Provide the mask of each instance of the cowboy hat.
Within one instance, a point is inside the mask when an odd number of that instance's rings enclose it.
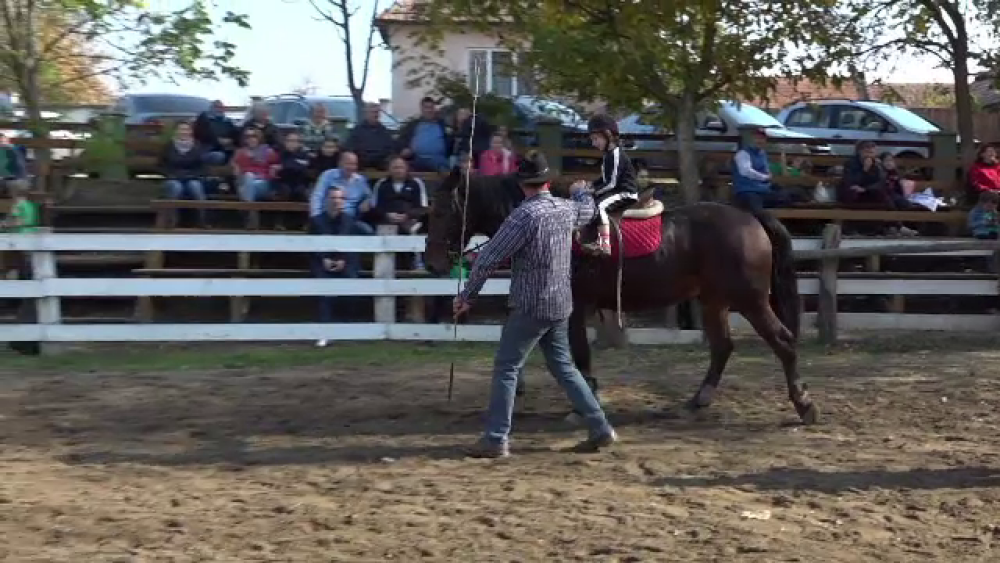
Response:
[[[551,179],[550,170],[546,159],[543,154],[537,151],[530,151],[519,163],[516,171],[514,175],[519,183],[535,185],[548,183]]]

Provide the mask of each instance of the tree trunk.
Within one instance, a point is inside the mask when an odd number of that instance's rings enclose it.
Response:
[[[43,140],[48,138],[48,130],[42,117],[41,106],[41,91],[39,79],[41,64],[38,52],[37,15],[36,9],[32,4],[25,9],[29,11],[25,16],[25,58],[21,74],[18,78],[19,89],[32,137],[37,140]],[[37,188],[43,191],[47,189],[45,182],[49,175],[51,152],[48,148],[35,148],[33,152],[35,161],[35,172],[38,178]]]
[[[866,78],[863,72],[856,69],[852,69],[851,74],[851,79],[854,85],[858,97],[862,100],[870,100],[872,99]]]
[[[356,110],[355,123],[360,125],[364,120],[364,107],[365,103],[363,95],[363,91],[356,89],[352,89],[351,93],[356,105]]]
[[[959,152],[963,163],[963,168],[967,168],[975,159],[973,104],[969,83],[968,52],[967,43],[959,41],[959,45],[956,45],[953,72],[958,131],[960,142]]]
[[[699,171],[695,142],[696,105],[692,93],[684,93],[681,98],[678,107],[676,129],[680,182],[685,204],[695,203],[701,200],[701,195]]]

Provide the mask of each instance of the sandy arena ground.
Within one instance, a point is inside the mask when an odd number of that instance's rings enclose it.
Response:
[[[598,356],[609,410],[624,442],[612,452],[583,456],[558,451],[582,435],[560,421],[566,403],[536,361],[528,368],[529,399],[515,425],[515,458],[495,462],[462,459],[454,450],[477,436],[488,376],[489,348],[473,345],[462,354],[453,404],[445,404],[447,365],[456,347],[368,343],[321,351],[298,347],[106,348],[45,359],[0,358],[0,560],[7,562],[453,561],[458,562],[652,561],[721,562],[1000,561],[1000,353],[993,340],[923,337],[803,350],[803,372],[825,414],[823,426],[797,427],[776,363],[757,343],[740,343],[713,410],[694,419],[676,409],[700,380],[708,355],[700,348],[603,352]]]

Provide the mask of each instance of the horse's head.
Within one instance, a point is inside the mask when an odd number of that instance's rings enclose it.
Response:
[[[428,231],[424,259],[428,269],[432,274],[439,275],[447,274],[462,252],[472,235],[471,229],[467,228],[465,234],[465,240],[462,240],[462,218],[465,194],[463,177],[456,167],[441,183],[433,194],[429,216]]]
[[[456,167],[434,193],[429,216],[428,234],[426,238],[425,261],[430,272],[436,275],[445,275],[465,250],[471,237],[476,234],[492,236],[511,212],[524,198],[524,193],[514,176],[474,176],[468,179]],[[465,218],[464,238],[463,233],[463,214]]]

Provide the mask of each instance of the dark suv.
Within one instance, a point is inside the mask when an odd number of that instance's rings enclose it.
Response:
[[[272,122],[280,129],[285,130],[293,129],[306,122],[310,119],[312,106],[318,102],[326,107],[329,118],[346,118],[348,129],[353,128],[357,120],[357,107],[353,98],[346,96],[311,96],[295,94],[281,94],[260,99],[254,102],[268,107]],[[390,130],[395,131],[399,129],[400,125],[397,119],[384,111],[380,111],[380,120],[384,126]],[[252,106],[248,110],[246,120],[250,117]]]

